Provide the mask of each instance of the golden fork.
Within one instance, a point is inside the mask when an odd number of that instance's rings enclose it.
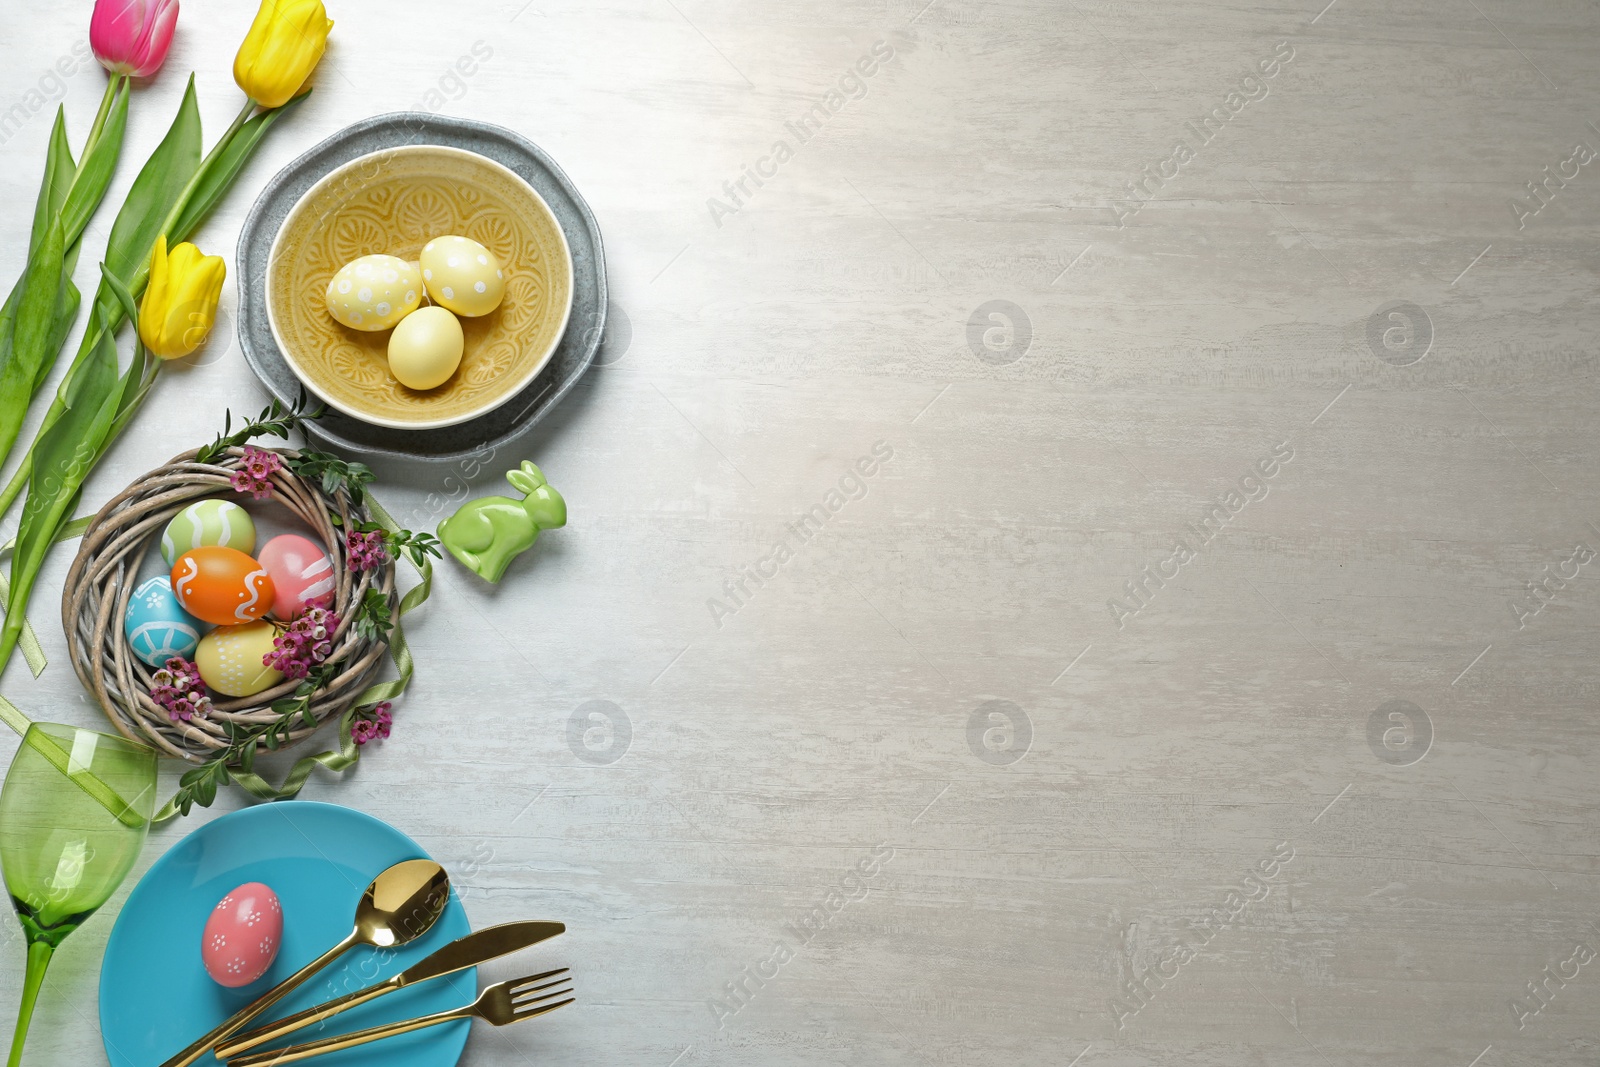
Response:
[[[387,1024],[282,1049],[259,1052],[227,1060],[228,1067],[264,1067],[291,1062],[371,1042],[392,1036],[459,1019],[482,1018],[498,1027],[542,1015],[573,1002],[569,978],[563,977],[541,984],[534,984],[549,974],[537,974],[499,983],[484,989],[472,1004],[408,1020]],[[567,997],[552,1003],[553,997]],[[545,994],[540,991],[561,987]]]

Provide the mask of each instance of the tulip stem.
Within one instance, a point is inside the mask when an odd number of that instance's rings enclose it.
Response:
[[[97,114],[79,156],[79,165],[76,169],[67,194],[69,198],[84,174],[83,161],[89,158],[100,138],[116,96],[129,77],[125,74],[113,74],[109,79]]]
[[[98,141],[120,85],[128,76],[116,72],[109,79],[98,112],[93,122],[83,149],[80,155],[80,160],[91,152]]]

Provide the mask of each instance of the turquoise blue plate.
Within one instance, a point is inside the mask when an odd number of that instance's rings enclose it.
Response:
[[[409,837],[375,818],[351,809],[316,802],[292,801],[259,805],[225,815],[192,832],[156,861],[127,898],[110,936],[100,972],[99,1014],[105,1049],[113,1067],[155,1067],[347,935],[361,894],[375,875],[395,863],[427,856]],[[274,889],[284,909],[281,951],[265,976],[248,986],[231,990],[216,984],[202,968],[200,950],[202,929],[213,907],[230,889],[256,880]],[[356,947],[275,1007],[270,1017],[290,1014],[389,977],[471,930],[463,908],[453,892],[445,913],[428,933],[396,951]],[[477,995],[475,968],[395,992],[283,1040],[291,1044],[464,1005]],[[325,1067],[450,1067],[459,1061],[471,1023],[457,1021],[317,1058]],[[208,1054],[195,1067],[214,1067],[219,1062]]]

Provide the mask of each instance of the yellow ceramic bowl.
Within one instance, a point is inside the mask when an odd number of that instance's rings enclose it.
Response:
[[[470,420],[512,398],[535,377],[553,355],[567,325],[573,294],[572,261],[561,227],[545,201],[512,170],[474,153],[442,146],[420,145],[390,149],[356,159],[324,176],[290,211],[273,242],[265,289],[270,328],[291,369],[310,391],[336,410],[369,423],[401,429],[439,428]],[[484,317],[462,320],[466,348],[459,370],[445,383],[427,392],[401,386],[389,371],[386,352],[391,331],[360,332],[341,325],[325,309],[325,290],[338,268],[365,254],[386,253],[415,262],[428,239],[449,234],[469,237],[493,251],[506,274],[506,296],[499,308]]]

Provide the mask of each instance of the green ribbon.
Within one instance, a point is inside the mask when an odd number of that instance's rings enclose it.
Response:
[[[39,677],[47,665],[45,654],[30,621],[25,616],[22,633],[18,641],[18,646],[29,669],[35,678]],[[9,601],[10,587],[9,580],[0,573],[0,618],[5,615],[4,604]],[[7,554],[15,545],[14,538],[0,549],[0,556]]]
[[[25,618],[18,646],[33,676],[38,678],[47,666],[47,659],[30,621]],[[81,536],[93,518],[89,516],[83,516],[63,525],[52,540],[56,543]],[[25,733],[28,719],[7,702],[0,709],[0,721],[4,721],[19,733]],[[9,600],[10,583],[4,574],[0,574],[0,617],[5,616],[4,605]],[[17,541],[14,537],[0,547],[0,561],[10,555],[15,547]]]
[[[294,764],[281,784],[275,787],[253,770],[229,769],[228,777],[256,800],[273,801],[292,798],[300,792],[317,766],[336,773],[343,772],[360,760],[358,748],[351,736],[351,725],[360,708],[401,696],[414,674],[414,660],[404,636],[401,621],[404,615],[425,603],[431,594],[432,564],[425,556],[420,564],[412,563],[422,582],[403,596],[389,635],[388,654],[398,672],[397,678],[371,685],[360,694],[341,717],[339,724],[340,748],[303,757]],[[368,491],[366,503],[375,521],[391,536],[400,533],[399,525]],[[181,810],[175,795],[153,817],[152,822],[159,823],[175,817]]]
[[[2,695],[0,695],[0,721],[3,721],[20,736],[24,736],[32,721]]]

